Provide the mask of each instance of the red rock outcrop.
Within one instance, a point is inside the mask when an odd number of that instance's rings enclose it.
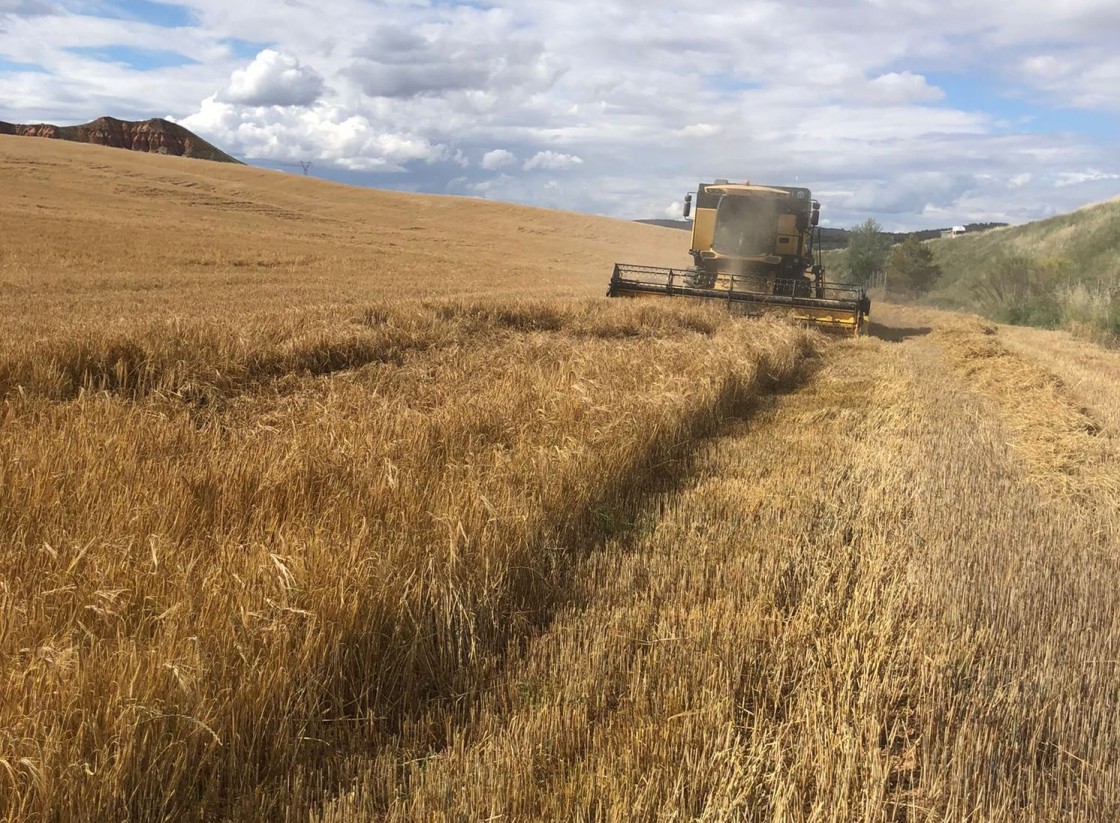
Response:
[[[89,123],[73,126],[58,126],[51,124],[15,124],[0,122],[0,134],[41,137],[87,143],[144,152],[165,154],[234,163],[240,162],[177,124],[160,118],[143,121],[125,121],[110,117],[101,117]]]

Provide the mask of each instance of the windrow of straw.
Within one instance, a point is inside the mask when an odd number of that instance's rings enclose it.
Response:
[[[1060,376],[1066,393],[1101,425],[1101,434],[1116,443],[1120,443],[1120,397],[1116,394],[1120,383],[1120,358],[1116,351],[1089,344],[1069,333],[1039,330],[1020,327],[1002,327],[999,338],[1012,352]]]
[[[1033,358],[1014,351],[1005,345],[996,327],[974,318],[962,318],[940,326],[935,334],[956,369],[974,389],[998,399],[995,410],[1010,433],[1016,452],[1029,468],[1032,478],[1052,493],[1111,506],[1120,494],[1120,462],[1115,444],[1109,437],[1101,437],[1102,424],[1072,396],[1062,378]]]
[[[127,333],[75,327],[56,339],[4,342],[0,493],[0,814],[14,819],[167,820],[274,817],[330,775],[339,753],[381,744],[406,727],[435,741],[445,732],[422,723],[426,706],[481,689],[510,645],[547,621],[569,585],[571,564],[597,541],[635,528],[643,490],[725,418],[768,389],[796,380],[815,349],[814,336],[790,327],[732,320],[718,311],[679,305],[509,301],[386,304],[360,311],[313,310],[247,319],[244,324],[144,324]]]

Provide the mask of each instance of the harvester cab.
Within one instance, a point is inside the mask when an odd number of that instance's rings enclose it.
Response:
[[[725,301],[735,313],[746,314],[780,313],[822,329],[856,335],[863,333],[870,314],[870,302],[863,287],[825,280],[820,257],[819,227],[820,205],[806,188],[731,184],[725,179],[697,186],[690,250],[695,266],[688,269],[672,269],[616,263],[608,292],[610,297],[676,296]],[[691,193],[685,198],[684,217],[690,217],[694,201]]]

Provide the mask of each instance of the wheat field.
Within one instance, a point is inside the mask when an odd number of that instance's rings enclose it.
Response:
[[[623,222],[477,201],[360,190],[261,170],[0,137],[0,295],[0,816],[10,821],[741,820],[1111,820],[1120,815],[1117,533],[1120,484],[1120,355],[1055,333],[992,326],[972,317],[876,306],[874,335],[847,342],[682,301],[608,301],[601,297],[614,260],[680,265],[685,234]]]

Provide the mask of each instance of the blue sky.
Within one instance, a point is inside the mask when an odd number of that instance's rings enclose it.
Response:
[[[451,0],[335,0],[327,4],[266,0],[157,2],[134,0],[0,0],[0,120],[69,124],[108,114],[125,118],[170,117],[246,161],[300,173],[299,160],[311,160],[316,175],[361,185],[483,197],[629,218],[671,216],[697,181],[723,177],[810,186],[823,202],[825,224],[847,226],[873,216],[888,228],[907,229],[985,220],[1024,222],[1120,195],[1120,4],[1112,0],[1018,1],[771,0],[714,6],[706,0],[536,0],[532,2],[455,2]]]
[[[1120,127],[1120,111],[1084,108],[1063,104],[1061,100],[1031,94],[1030,89],[990,79],[979,73],[973,74],[939,72],[926,74],[926,80],[946,93],[941,105],[946,107],[988,113],[998,121],[997,128],[1006,133],[1070,134],[1109,141]]]
[[[171,3],[150,2],[149,0],[121,0],[117,2],[107,2],[74,4],[73,8],[81,10],[89,14],[115,19],[143,21],[164,28],[182,28],[197,25],[198,17],[188,6]]]
[[[111,46],[72,47],[68,49],[71,53],[104,63],[119,63],[137,71],[144,71],[189,65],[198,62],[193,58],[172,50],[152,49],[109,45]]]

